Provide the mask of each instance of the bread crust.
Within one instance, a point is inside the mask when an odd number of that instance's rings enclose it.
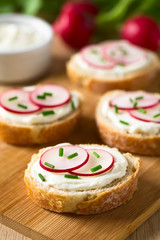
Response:
[[[0,120],[0,138],[4,141],[11,144],[22,145],[46,144],[52,142],[56,142],[64,138],[71,133],[77,123],[78,120],[80,116],[80,108],[64,118],[57,121],[51,124],[26,125],[14,124],[10,122],[6,122],[1,119]]]
[[[155,79],[159,72],[160,68],[160,64],[157,56],[155,54],[155,58],[152,65],[144,70],[144,71],[136,72],[130,76],[129,77],[110,79],[106,76],[106,79],[96,78],[98,77],[88,75],[86,72],[74,63],[74,59],[75,55],[73,55],[73,57],[67,62],[66,66],[67,74],[70,80],[75,83],[79,85],[81,85],[93,91],[100,93],[104,93],[109,90],[116,89],[132,90],[145,89],[154,82]]]
[[[104,188],[96,190],[98,191],[93,190],[85,191],[64,191],[52,188],[50,190],[37,183],[35,179],[31,175],[31,170],[33,165],[37,159],[37,158],[41,152],[38,154],[33,155],[32,159],[25,173],[24,179],[27,187],[28,193],[32,200],[41,207],[52,211],[60,213],[65,212],[70,212],[83,215],[94,214],[103,212],[117,207],[129,200],[132,196],[137,187],[137,183],[139,168],[140,163],[138,158],[135,158],[130,154],[127,155],[132,158],[133,164],[133,169],[132,173],[128,176],[120,183],[116,185],[109,188]],[[98,145],[93,144],[97,147]]]
[[[108,144],[111,147],[116,147],[121,150],[124,151],[128,151],[134,153],[145,155],[155,156],[156,155],[160,155],[160,135],[151,136],[149,135],[145,135],[145,136],[137,134],[132,134],[126,133],[122,131],[118,128],[108,122],[104,118],[101,113],[101,105],[105,98],[112,94],[113,92],[114,91],[110,91],[102,96],[100,99],[96,109],[96,121],[98,129],[100,136],[104,143]]]

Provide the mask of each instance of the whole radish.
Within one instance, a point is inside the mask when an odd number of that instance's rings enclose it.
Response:
[[[141,47],[149,49],[155,51],[157,51],[159,47],[160,43],[160,30],[158,25],[154,20],[147,16],[136,16],[138,17],[134,17],[125,22],[122,28],[121,33],[121,37],[128,40],[132,43]]]

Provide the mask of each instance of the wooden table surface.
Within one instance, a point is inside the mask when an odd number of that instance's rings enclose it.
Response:
[[[126,240],[160,240],[160,210],[159,210],[144,223],[127,238]],[[31,239],[7,227],[2,224],[0,224],[0,240],[31,240]],[[71,53],[65,46],[60,43],[59,42],[59,38],[58,41],[56,38],[55,43],[56,46],[53,48],[57,50],[53,53],[56,57],[57,55],[61,57],[64,56],[68,57]],[[59,67],[60,68],[55,70],[59,72],[64,68],[64,67],[60,64]],[[61,46],[62,47],[59,47],[59,43]],[[61,50],[61,51],[58,50],[62,49]],[[67,237],[66,240],[68,240]]]

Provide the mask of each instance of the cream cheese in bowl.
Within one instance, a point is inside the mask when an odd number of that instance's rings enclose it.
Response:
[[[49,68],[51,60],[51,51],[53,36],[53,31],[50,25],[46,22],[38,18],[19,14],[9,14],[5,15],[0,15],[0,82],[7,83],[17,83],[29,81],[37,78],[41,76],[46,73]]]

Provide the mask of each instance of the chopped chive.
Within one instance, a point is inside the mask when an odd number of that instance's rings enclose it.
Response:
[[[8,101],[12,101],[18,99],[18,97],[16,96],[14,97],[12,97],[8,99]]]
[[[21,104],[17,104],[17,106],[22,108],[26,109],[29,108],[25,105]]]
[[[64,176],[65,178],[78,179],[78,175],[66,174]]]
[[[43,95],[37,95],[37,99],[45,99],[45,96]]]
[[[98,158],[101,156],[95,152],[92,153]]]
[[[119,122],[125,125],[129,125],[129,123],[122,120],[119,121]]]
[[[62,157],[63,155],[63,148],[59,148],[59,156]]]
[[[75,107],[75,105],[72,99],[71,100],[71,104],[72,110],[73,110],[77,109]]]
[[[100,57],[100,60],[101,62],[105,62],[106,60],[104,57]]]
[[[46,181],[44,177],[40,172],[38,175],[39,177],[43,182]]]
[[[96,54],[98,53],[98,51],[94,49],[93,50],[92,48],[91,53]]]
[[[115,56],[115,52],[113,50],[110,54],[111,56]]]
[[[135,100],[140,100],[144,98],[143,96],[138,96],[140,97],[136,97]]]
[[[122,67],[125,66],[123,63],[117,63],[117,65]]]
[[[144,114],[148,113],[146,112],[148,111],[142,108],[139,108],[138,111]]]
[[[118,109],[117,105],[114,105],[115,111],[115,113],[119,114],[118,113]]]
[[[42,115],[45,116],[52,115],[50,114],[54,114],[56,113],[52,110],[47,110],[49,111],[42,111]]]
[[[79,155],[78,154],[77,152],[74,153],[66,157],[69,159],[71,159]]]
[[[138,103],[136,101],[133,105],[133,108],[136,108]]]
[[[156,118],[160,116],[160,113],[159,113],[155,115],[154,114],[153,118]]]
[[[96,166],[92,168],[91,167],[91,172],[93,172],[93,173],[101,169],[103,167],[100,165],[98,165]]]
[[[54,95],[50,92],[44,92],[43,96],[52,96]]]
[[[129,98],[129,100],[132,104],[133,103],[133,99]]]
[[[46,162],[43,164],[51,168],[52,169],[56,168],[55,167],[55,166],[47,162]]]

